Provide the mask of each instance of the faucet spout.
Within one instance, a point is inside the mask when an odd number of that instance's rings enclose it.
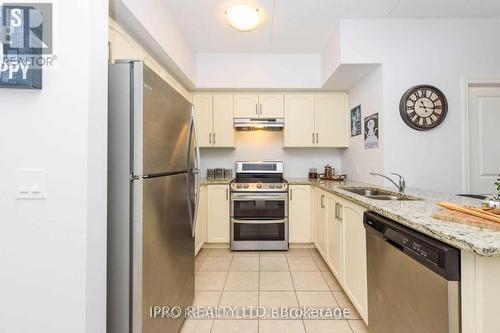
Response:
[[[370,175],[383,177],[384,178],[388,180],[398,188],[400,194],[405,192],[406,184],[405,179],[400,175],[396,173],[391,173],[391,174],[399,177],[399,181],[397,184],[394,180],[387,176],[379,173],[371,172],[370,171]]]

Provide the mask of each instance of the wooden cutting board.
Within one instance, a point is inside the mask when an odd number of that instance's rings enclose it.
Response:
[[[489,220],[467,214],[458,211],[443,209],[433,214],[433,217],[437,219],[471,225],[483,228],[485,227],[491,229],[500,231],[500,224]]]

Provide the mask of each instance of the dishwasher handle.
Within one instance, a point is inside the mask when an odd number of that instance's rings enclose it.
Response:
[[[402,225],[387,218],[372,212],[364,212],[364,222],[368,237],[369,234],[380,237],[388,244],[396,248],[405,254],[449,281],[460,281],[460,251],[457,249],[430,237]]]

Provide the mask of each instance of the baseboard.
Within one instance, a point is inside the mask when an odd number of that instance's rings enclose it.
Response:
[[[315,245],[312,243],[289,243],[289,248],[315,248]]]
[[[214,248],[218,248],[229,249],[230,247],[230,243],[205,243],[203,246],[203,248],[208,248],[206,249]]]

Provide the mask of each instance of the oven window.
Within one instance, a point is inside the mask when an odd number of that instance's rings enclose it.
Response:
[[[281,219],[285,218],[285,200],[245,200],[243,201],[233,201],[233,214],[234,218],[239,219]]]
[[[258,224],[234,223],[234,241],[285,241],[285,223]]]

